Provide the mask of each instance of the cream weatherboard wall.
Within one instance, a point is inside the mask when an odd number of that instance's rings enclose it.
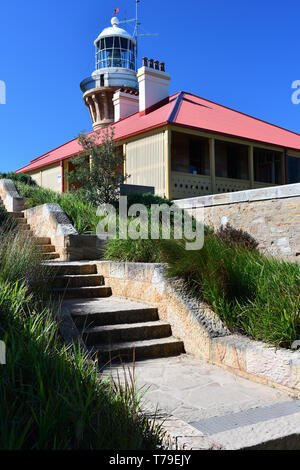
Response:
[[[41,172],[39,169],[38,171],[30,173],[29,174],[34,181],[39,185],[41,185]]]
[[[62,180],[61,182],[62,175],[60,163],[53,165],[43,168],[37,172],[29,173],[32,178],[40,185],[45,188],[53,190],[61,193],[61,188]]]
[[[129,184],[148,186],[155,186],[155,194],[162,196],[166,196],[166,155],[165,132],[161,132],[127,143],[126,146],[126,166],[125,170],[129,177],[126,181]]]

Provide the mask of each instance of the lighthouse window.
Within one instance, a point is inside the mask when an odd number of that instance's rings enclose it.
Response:
[[[128,40],[124,38],[120,38],[121,40],[121,48],[127,50],[128,48]]]
[[[109,49],[113,47],[113,37],[108,37],[106,38],[105,39],[105,45],[106,49]]]
[[[117,36],[103,38],[97,42],[96,47],[96,68],[99,69],[109,67],[114,67],[125,68],[135,70],[135,46],[132,40],[125,38]]]

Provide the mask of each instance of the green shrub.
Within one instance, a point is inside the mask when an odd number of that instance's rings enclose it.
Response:
[[[20,183],[25,184],[31,186],[37,186],[37,183],[32,178],[30,175],[22,173],[9,172],[7,173],[0,173],[0,179],[10,179],[16,183]]]
[[[150,209],[152,204],[163,205],[161,204],[166,204],[170,206],[174,203],[169,199],[154,195],[150,193],[146,193],[144,194],[129,194],[127,197],[128,207],[129,207],[134,204],[141,204],[145,206],[149,209]]]

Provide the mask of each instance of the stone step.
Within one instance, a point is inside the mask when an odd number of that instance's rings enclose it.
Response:
[[[57,274],[60,275],[76,275],[93,274],[97,274],[97,267],[95,264],[70,262],[70,263],[66,262],[66,263],[62,262],[58,264],[53,262],[53,266],[57,269]]]
[[[182,354],[184,351],[184,347],[183,342],[173,337],[168,338],[154,339],[142,341],[125,342],[117,343],[110,345],[99,345],[90,348],[92,354],[96,354],[100,363],[104,363],[110,361],[118,361],[121,359],[125,361],[131,361],[140,359],[164,357],[176,356]]]
[[[95,287],[92,287],[86,287],[64,288],[56,288],[52,289],[52,292],[57,295],[59,295],[65,298],[74,298],[72,299],[79,298],[77,299],[84,298],[107,297],[112,295],[111,287],[105,286],[99,286]]]
[[[136,309],[114,310],[109,306],[107,310],[93,312],[89,313],[85,313],[81,310],[78,312],[72,312],[72,307],[70,310],[75,324],[79,327],[91,327],[111,325],[117,325],[133,323],[133,324],[147,322],[156,321],[159,319],[157,309],[153,307]]]
[[[51,253],[43,253],[42,256],[44,260],[51,260],[58,259],[60,257],[59,253],[53,252],[49,252]]]
[[[16,222],[20,225],[28,225],[27,223],[27,219],[23,218],[15,218],[17,217],[14,218]]]
[[[51,238],[47,237],[37,237],[35,236],[34,238],[37,244],[40,245],[46,245],[51,244]]]
[[[46,254],[47,253],[52,254],[50,253],[55,253],[55,246],[50,244],[39,244],[39,248],[42,252]]]
[[[30,225],[26,223],[24,224],[19,224],[19,230],[22,231],[30,231]]]
[[[57,276],[54,280],[54,287],[58,288],[62,288],[69,287],[67,288],[77,287],[81,287],[104,286],[104,279],[102,275],[94,274],[83,274],[85,275],[79,274],[81,275],[61,275]]]
[[[23,220],[24,216],[24,213],[22,212],[9,212],[10,215],[15,218],[21,219],[22,218]]]
[[[149,322],[128,324],[122,324],[103,326],[99,326],[85,329],[81,333],[83,339],[87,346],[93,346],[93,345],[109,343],[111,344],[131,341],[150,340],[160,338],[166,338],[172,335],[170,324],[160,321]]]

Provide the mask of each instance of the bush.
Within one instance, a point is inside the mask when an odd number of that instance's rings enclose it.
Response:
[[[9,172],[7,173],[0,173],[0,179],[10,179],[16,183],[20,183],[25,184],[31,186],[37,186],[37,183],[32,178],[30,175],[22,173]]]
[[[256,250],[259,244],[250,234],[240,229],[236,229],[227,223],[225,227],[221,226],[219,230],[216,233],[219,239],[225,242],[228,246],[232,246],[237,245],[247,248],[249,250]]]
[[[173,202],[167,198],[163,198],[159,196],[156,196],[150,193],[147,193],[143,194],[129,194],[127,197],[128,207],[129,207],[134,204],[141,204],[145,206],[149,209],[150,209],[152,204],[163,205],[161,204],[166,204],[170,206],[174,203]]]

